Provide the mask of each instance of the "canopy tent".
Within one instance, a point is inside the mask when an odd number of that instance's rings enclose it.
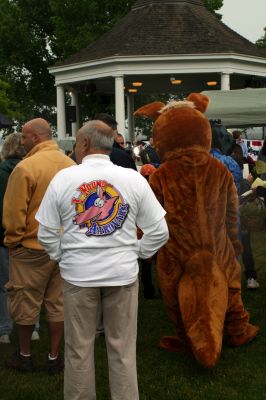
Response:
[[[201,92],[210,98],[210,103],[206,115],[210,119],[221,119],[223,125],[229,128],[232,127],[239,127],[266,126],[266,88],[254,89],[248,88],[244,89],[227,91],[221,91],[215,90]]]

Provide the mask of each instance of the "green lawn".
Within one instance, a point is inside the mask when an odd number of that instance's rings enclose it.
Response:
[[[266,232],[253,234],[252,239],[260,288],[256,291],[247,291],[243,280],[243,296],[246,307],[251,312],[251,322],[260,325],[261,330],[257,339],[248,345],[240,348],[232,348],[224,346],[219,364],[212,370],[205,370],[198,366],[194,360],[187,355],[169,353],[158,348],[158,342],[161,335],[174,333],[173,327],[167,317],[160,296],[153,300],[144,300],[140,289],[138,344],[137,354],[140,400],[257,400],[266,399],[266,337],[265,333],[266,307]],[[63,374],[55,377],[48,377],[45,372],[47,336],[44,321],[41,327],[41,342],[33,342],[33,354],[35,362],[40,371],[29,375],[23,375],[5,370],[3,366],[5,360],[16,348],[16,334],[12,334],[12,345],[0,345],[0,400],[63,400]],[[100,337],[96,343],[97,400],[106,400],[110,399],[108,387],[107,364],[105,351],[104,338]]]

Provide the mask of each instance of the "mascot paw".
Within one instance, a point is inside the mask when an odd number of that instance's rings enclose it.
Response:
[[[188,345],[188,344],[185,343],[180,341],[177,336],[165,336],[160,339],[159,347],[162,349],[168,350],[172,352],[176,352],[191,353],[191,351]]]
[[[250,342],[255,339],[259,331],[259,327],[255,325],[248,324],[247,327],[246,331],[244,334],[235,336],[230,336],[232,337],[227,338],[226,343],[227,344],[231,346],[235,346],[236,347],[244,345]]]

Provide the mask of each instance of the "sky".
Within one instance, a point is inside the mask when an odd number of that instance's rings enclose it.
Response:
[[[264,35],[264,27],[266,27],[266,0],[223,0],[223,7],[217,12],[223,15],[222,20],[225,24],[238,33],[249,40],[254,43]]]

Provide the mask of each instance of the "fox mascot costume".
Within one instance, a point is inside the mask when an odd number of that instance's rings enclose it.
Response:
[[[215,366],[220,357],[223,339],[231,346],[242,346],[256,337],[259,327],[249,324],[249,314],[244,308],[241,297],[241,270],[237,257],[243,249],[238,239],[238,200],[237,191],[231,174],[225,166],[209,154],[211,143],[211,128],[208,120],[204,115],[210,99],[202,94],[191,93],[185,101],[170,102],[167,106],[160,102],[155,102],[144,106],[135,111],[135,116],[151,117],[154,121],[153,132],[154,146],[162,162],[160,168],[150,176],[150,184],[165,210],[170,236],[168,243],[160,249],[157,258],[157,276],[163,299],[170,317],[176,327],[176,336],[165,336],[160,339],[160,347],[171,351],[192,353],[201,365],[208,368]]]

